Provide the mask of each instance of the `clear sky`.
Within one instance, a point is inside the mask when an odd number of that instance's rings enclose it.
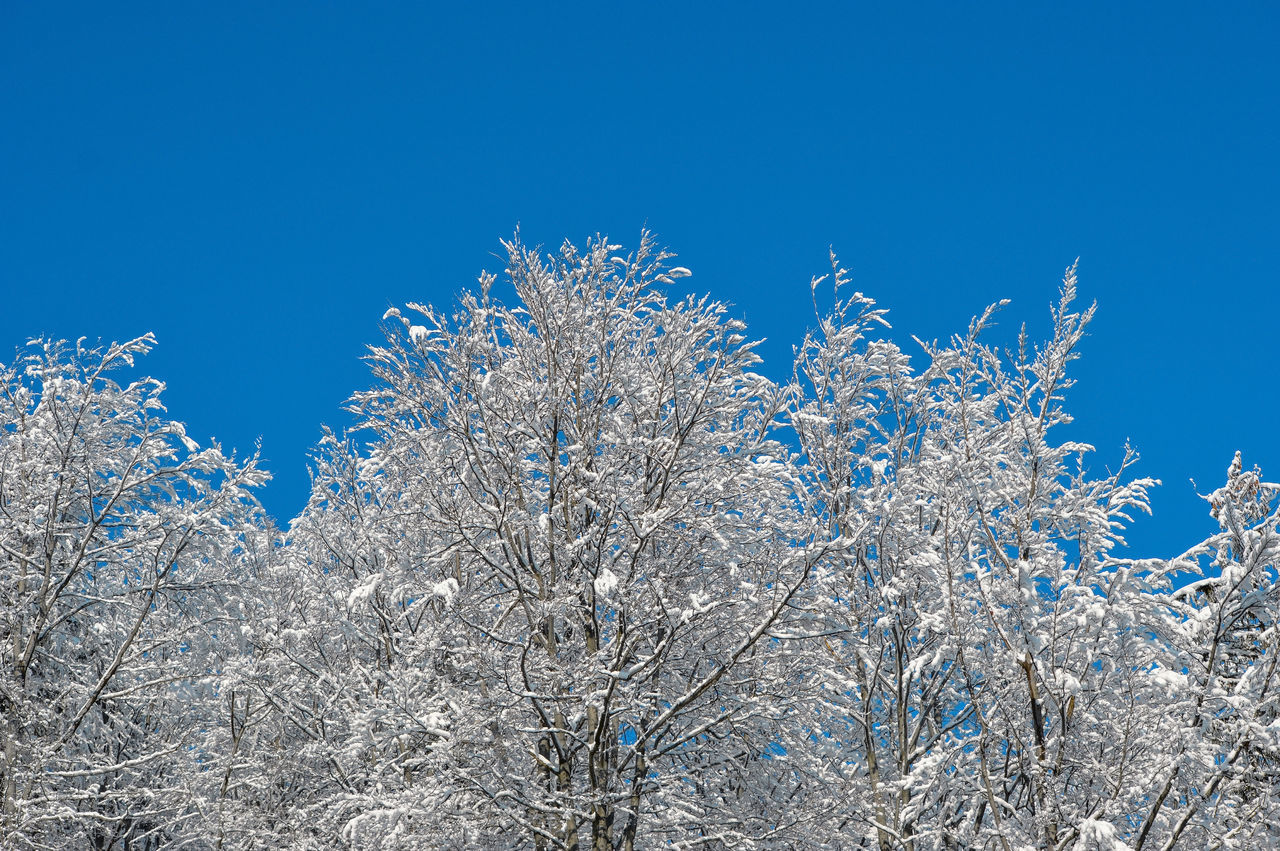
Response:
[[[370,380],[359,358],[388,306],[415,300],[445,305],[484,268],[496,269],[498,240],[514,230],[549,246],[603,232],[630,246],[647,223],[695,274],[682,285],[731,302],[765,344],[769,374],[788,376],[791,349],[812,322],[808,283],[834,245],[859,288],[888,306],[898,341],[948,336],[988,303],[1007,296],[1002,333],[1024,321],[1041,334],[1062,270],[1079,255],[1081,294],[1101,304],[1068,404],[1078,418],[1069,436],[1097,444],[1096,466],[1116,463],[1127,437],[1144,455],[1138,473],[1163,478],[1154,519],[1140,522],[1129,538],[1141,555],[1173,554],[1215,528],[1188,479],[1206,491],[1220,485],[1234,449],[1279,480],[1277,354],[1280,167],[1280,12],[1274,4],[539,4],[233,3],[75,4],[8,1],[0,10],[0,353],[37,334],[120,338],[154,330],[161,345],[143,366],[168,384],[168,409],[198,437],[249,450],[259,436],[274,480],[262,500],[283,521],[300,510],[307,492],[306,455],[323,422],[343,426],[342,400]]]

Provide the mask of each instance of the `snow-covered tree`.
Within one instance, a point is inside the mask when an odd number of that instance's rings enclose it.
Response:
[[[1171,657],[1155,674],[1169,686],[1154,705],[1166,719],[1152,794],[1148,796],[1134,848],[1270,848],[1280,844],[1280,671],[1280,649],[1277,645],[1280,604],[1277,569],[1280,558],[1280,485],[1265,482],[1257,468],[1245,471],[1239,451],[1228,468],[1226,484],[1205,497],[1220,531],[1179,557],[1161,565],[1157,575],[1171,619],[1163,636]]]
[[[475,847],[632,848],[691,842],[750,843],[789,835],[768,790],[744,780],[768,761],[788,719],[789,624],[806,616],[795,602],[826,535],[800,512],[799,478],[786,449],[771,436],[788,392],[751,371],[758,358],[722,305],[703,299],[670,300],[662,289],[684,273],[646,239],[632,256],[600,240],[545,261],[516,241],[508,245],[512,307],[496,299],[489,275],[451,317],[413,305],[414,320],[391,310],[388,343],[369,356],[379,385],[355,398],[372,442],[364,460],[333,440],[311,505],[291,530],[291,543],[312,567],[317,600],[346,609],[347,627],[327,638],[347,669],[316,686],[340,705],[332,756],[342,837],[354,847],[415,847],[425,841]]]
[[[150,336],[100,350],[37,342],[0,373],[0,654],[1,836],[4,847],[184,847],[206,849],[844,849],[1252,849],[1280,845],[1279,487],[1234,458],[1225,485],[1205,497],[1218,530],[1177,558],[1129,558],[1122,537],[1155,481],[1131,476],[1134,452],[1099,473],[1092,446],[1062,438],[1075,359],[1094,309],[1077,310],[1075,268],[1067,270],[1047,341],[1035,346],[1025,329],[1007,351],[990,343],[997,304],[944,344],[917,342],[909,351],[885,339],[886,312],[849,286],[833,257],[834,304],[797,349],[790,383],[759,376],[754,346],[719,302],[670,294],[686,273],[646,237],[631,255],[601,240],[544,257],[513,239],[503,280],[486,274],[448,315],[417,305],[386,313],[386,342],[369,351],[375,386],[352,397],[360,426],[344,436],[327,431],[315,455],[310,502],[284,533],[261,521],[249,491],[265,474],[194,444],[160,407],[158,382],[111,380],[153,344]]]
[[[1123,526],[1147,506],[1148,479],[1125,480],[1131,452],[1111,474],[1089,475],[1089,445],[1052,439],[1053,427],[1071,421],[1063,405],[1070,364],[1093,311],[1072,312],[1076,274],[1070,269],[1048,343],[1032,348],[1024,329],[1015,351],[1003,353],[981,341],[994,306],[947,346],[920,344],[927,364],[917,373],[894,344],[870,338],[884,314],[860,293],[841,300],[798,353],[797,376],[805,391],[792,418],[808,464],[808,491],[835,531],[853,540],[819,569],[832,634],[812,663],[825,681],[811,722],[811,762],[826,762],[834,790],[827,842],[891,848],[1019,848],[1266,847],[1274,843],[1275,727],[1276,488],[1233,465],[1229,484],[1209,497],[1223,532],[1176,560],[1120,557]],[[1184,587],[1174,580],[1188,571],[1205,578]],[[836,293],[845,285],[844,271],[835,267]]]
[[[159,396],[164,385],[147,378],[119,384],[113,377],[154,345],[150,335],[101,348],[34,340],[8,366],[0,366],[0,709],[0,844],[7,848],[158,848],[195,830],[196,731],[191,724],[204,704],[210,631],[205,602],[218,594],[238,559],[242,533],[257,510],[248,489],[265,481],[254,459],[239,464],[215,447],[200,449],[177,422],[166,420]]]

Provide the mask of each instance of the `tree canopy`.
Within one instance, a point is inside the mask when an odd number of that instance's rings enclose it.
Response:
[[[1102,473],[1089,444],[1063,439],[1072,364],[1094,308],[1078,309],[1075,270],[1068,269],[1043,343],[1023,331],[1008,351],[986,339],[996,304],[948,341],[899,346],[888,338],[886,312],[850,286],[839,264],[813,283],[815,327],[797,346],[790,380],[765,378],[746,328],[712,298],[675,295],[685,271],[646,235],[632,252],[600,239],[547,254],[510,240],[504,276],[486,275],[447,312],[414,303],[384,315],[385,340],[368,351],[372,386],[351,396],[355,428],[325,435],[314,454],[311,501],[284,531],[273,527],[252,494],[267,478],[257,462],[196,445],[161,406],[159,381],[130,377],[153,338],[99,347],[35,340],[0,369],[0,845],[13,848],[486,849],[796,848],[955,849],[1268,848],[1280,843],[1280,738],[1276,592],[1280,489],[1236,457],[1207,501],[1206,540],[1177,557],[1130,557],[1122,535],[1156,481],[1131,477],[1132,449]]]

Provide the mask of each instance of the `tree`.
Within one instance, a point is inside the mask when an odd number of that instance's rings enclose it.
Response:
[[[805,454],[808,493],[849,547],[831,552],[818,571],[831,634],[810,665],[825,685],[810,723],[810,761],[830,775],[833,846],[851,839],[882,849],[988,847],[1096,848],[1259,847],[1274,845],[1276,789],[1276,497],[1280,490],[1233,462],[1227,485],[1207,498],[1223,531],[1174,560],[1120,558],[1123,530],[1134,510],[1146,510],[1151,479],[1124,480],[1136,456],[1128,451],[1116,471],[1094,478],[1085,464],[1090,445],[1052,441],[1051,430],[1071,420],[1064,407],[1068,371],[1093,311],[1074,312],[1075,269],[1066,274],[1050,341],[1033,349],[1024,331],[1006,357],[980,339],[998,306],[989,309],[946,347],[921,344],[929,363],[917,374],[898,347],[869,337],[884,315],[862,294],[840,299],[846,273],[833,262],[837,305],[798,353],[796,373],[803,390],[792,419]]]
[[[1136,455],[1127,448],[1115,470],[1093,471],[1093,447],[1061,437],[1076,358],[1094,309],[1077,310],[1075,268],[1067,270],[1047,341],[1034,346],[1024,328],[1008,351],[989,342],[997,304],[944,344],[921,342],[914,356],[882,336],[886,312],[857,292],[832,257],[833,302],[806,335],[787,385],[757,375],[755,349],[721,303],[668,293],[686,273],[646,236],[632,255],[600,240],[546,257],[510,241],[505,280],[486,274],[449,316],[416,304],[386,313],[386,342],[368,352],[375,385],[351,399],[360,426],[343,436],[327,430],[315,455],[310,502],[284,533],[261,519],[249,491],[265,474],[195,444],[162,413],[154,380],[118,385],[109,376],[152,345],[150,337],[96,351],[40,342],[6,368],[0,454],[0,615],[5,847],[183,847],[217,849],[621,849],[658,848],[1092,849],[1260,848],[1280,843],[1280,652],[1277,648],[1280,488],[1234,458],[1225,485],[1205,497],[1219,530],[1175,559],[1126,557],[1123,534],[1155,480],[1129,476]]]
[[[1135,456],[1128,452],[1116,472],[1096,478],[1088,473],[1085,444],[1052,441],[1051,430],[1070,419],[1062,403],[1071,382],[1067,370],[1093,311],[1073,312],[1075,269],[1065,276],[1052,339],[1032,348],[1024,330],[1007,360],[980,338],[999,305],[989,309],[946,347],[921,344],[928,364],[918,375],[896,345],[867,338],[884,314],[860,294],[840,299],[845,274],[833,260],[837,305],[798,353],[797,378],[807,391],[793,418],[808,464],[810,493],[826,508],[827,523],[853,541],[821,572],[834,638],[814,660],[829,682],[814,720],[815,740],[839,743],[830,765],[835,787],[850,790],[834,826],[841,836],[853,831],[880,848],[1081,847],[1133,839],[1158,792],[1145,778],[1164,776],[1169,728],[1163,676],[1179,667],[1170,640],[1180,622],[1169,613],[1164,565],[1116,557],[1132,510],[1146,510],[1150,479],[1124,480]]]
[[[1280,613],[1280,592],[1277,588],[1277,558],[1280,554],[1279,485],[1264,482],[1259,469],[1245,470],[1238,451],[1228,469],[1226,484],[1205,497],[1221,531],[1160,568],[1171,622],[1166,633],[1171,658],[1155,673],[1174,686],[1158,707],[1172,722],[1165,744],[1158,792],[1152,796],[1134,847],[1172,848],[1176,843],[1212,848],[1273,847],[1280,841],[1280,702],[1280,651],[1277,647],[1277,617]]]
[[[334,742],[347,790],[334,806],[349,814],[342,835],[355,847],[399,847],[445,836],[462,845],[552,848],[633,848],[688,841],[748,842],[788,835],[785,820],[760,811],[741,775],[767,759],[788,714],[783,645],[804,613],[795,603],[826,534],[806,521],[789,452],[772,437],[788,392],[750,371],[758,359],[722,305],[701,298],[671,302],[661,289],[683,274],[646,237],[633,256],[599,240],[545,263],[517,241],[506,245],[515,307],[497,301],[489,275],[451,318],[415,305],[420,325],[391,310],[388,343],[370,352],[378,387],[354,398],[373,440],[362,462],[337,440],[330,443],[339,460],[323,462],[311,506],[291,531],[291,542],[313,567],[320,599],[343,600],[353,613],[343,660],[363,673],[342,679],[345,742]]]
[[[1,843],[8,847],[157,847],[181,835],[193,817],[194,730],[187,724],[200,701],[208,636],[203,603],[225,582],[238,556],[240,535],[258,510],[249,489],[266,481],[254,458],[240,464],[214,447],[200,449],[179,423],[164,419],[160,382],[144,378],[121,385],[111,377],[153,347],[152,336],[99,348],[36,340],[0,371],[0,735]]]

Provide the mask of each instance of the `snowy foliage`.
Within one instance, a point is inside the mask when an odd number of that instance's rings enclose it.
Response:
[[[96,351],[36,341],[5,368],[0,458],[3,847],[394,849],[880,848],[1245,849],[1280,845],[1280,729],[1277,568],[1280,489],[1236,457],[1208,502],[1207,540],[1174,559],[1126,557],[1122,534],[1156,482],[1126,474],[1137,457],[1126,448],[1115,471],[1097,475],[1090,445],[1060,439],[1073,361],[1093,310],[1076,308],[1075,269],[1068,269],[1047,341],[1000,351],[984,339],[998,304],[945,344],[915,342],[910,354],[885,338],[886,312],[848,286],[841,267],[813,283],[814,303],[832,301],[797,350],[791,382],[762,377],[753,344],[722,303],[670,294],[685,271],[646,237],[632,254],[599,240],[545,257],[512,240],[504,279],[488,275],[447,314],[418,304],[384,315],[386,341],[368,352],[374,385],[351,399],[360,426],[345,436],[327,431],[314,457],[312,499],[284,533],[268,525],[248,492],[265,474],[193,443],[160,409],[157,382],[112,383],[109,373],[151,348],[150,337]]]
[[[118,385],[111,376],[153,345],[150,336],[98,350],[34,341],[8,366],[0,366],[0,660],[3,810],[0,843],[3,847],[159,847],[177,837],[200,833],[198,731],[214,685],[206,664],[217,633],[216,599],[233,578],[256,505],[246,490],[266,480],[253,459],[241,465],[214,447],[202,449],[162,413],[159,383],[148,379]]]

